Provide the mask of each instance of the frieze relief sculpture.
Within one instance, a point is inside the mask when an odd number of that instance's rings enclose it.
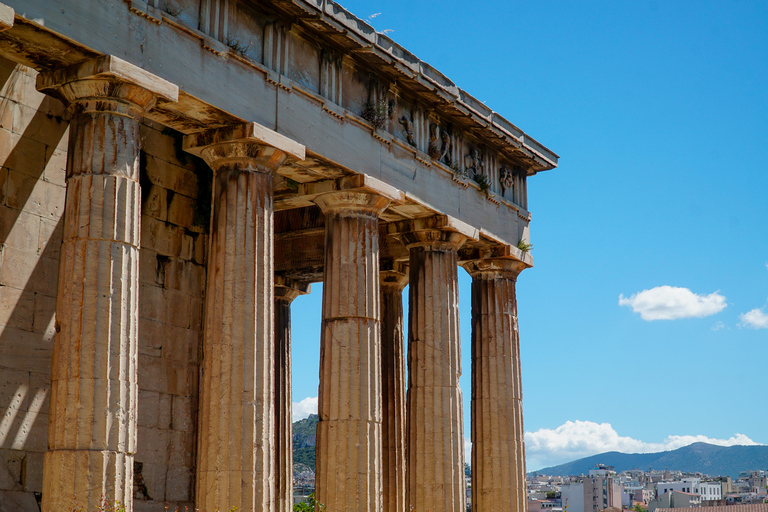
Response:
[[[437,160],[440,156],[440,149],[438,143],[438,136],[439,128],[435,123],[431,123],[429,130],[429,144],[427,152],[431,158]]]
[[[452,164],[451,154],[450,156],[452,146],[451,141],[450,134],[445,130],[441,130],[441,150],[440,152],[439,161],[450,167]]]
[[[485,175],[485,165],[479,151],[474,147],[465,157],[465,173],[468,177],[473,178],[478,175]]]
[[[514,196],[514,175],[512,171],[508,168],[506,166],[502,166],[499,171],[499,182],[501,189],[501,195],[505,196],[506,191],[508,188],[512,192],[512,196]]]
[[[413,124],[411,120],[407,116],[403,115],[399,120],[400,123],[403,127],[403,133],[405,134],[407,142],[412,146],[416,148],[416,144],[413,131]]]

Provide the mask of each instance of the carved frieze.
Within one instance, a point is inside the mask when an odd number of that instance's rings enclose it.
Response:
[[[501,193],[502,197],[504,197],[508,188],[511,192],[510,196],[514,196],[514,175],[512,171],[507,166],[502,165],[499,171],[499,182],[501,189]]]
[[[414,135],[413,124],[411,120],[408,116],[403,115],[399,120],[400,123],[403,127],[403,133],[405,136],[408,143],[412,146],[416,147],[416,144]]]

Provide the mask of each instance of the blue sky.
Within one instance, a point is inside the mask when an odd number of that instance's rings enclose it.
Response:
[[[528,470],[610,450],[637,452],[673,448],[705,438],[722,444],[768,443],[768,169],[768,3],[760,1],[509,2],[425,2],[344,0],[345,7],[447,75],[453,81],[561,156],[559,167],[528,180],[534,264],[517,281]],[[317,396],[321,286],[313,285],[313,294],[294,301],[294,402]],[[469,438],[469,277],[459,270],[466,434]],[[311,399],[296,407],[303,412]]]

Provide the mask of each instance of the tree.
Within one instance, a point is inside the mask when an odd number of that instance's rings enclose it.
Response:
[[[293,512],[315,512],[317,505],[317,509],[321,512],[325,511],[325,506],[321,504],[316,503],[315,498],[315,493],[311,492],[307,497],[305,501],[293,504]]]

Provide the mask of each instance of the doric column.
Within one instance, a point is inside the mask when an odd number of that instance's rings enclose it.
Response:
[[[407,512],[405,496],[405,470],[406,466],[405,437],[406,416],[405,411],[404,325],[403,318],[402,291],[407,283],[407,269],[397,269],[382,271],[380,275],[382,326],[381,331],[382,391],[382,466],[383,488],[383,512]]]
[[[472,277],[472,396],[471,402],[472,440],[472,511],[498,510],[501,503],[506,511],[525,512],[527,503],[523,419],[518,327],[515,285],[518,274],[529,265],[513,259],[489,259],[466,262],[464,266]]]
[[[409,376],[407,402],[407,505],[419,510],[464,512],[466,507],[464,467],[464,443],[462,409],[462,395],[459,385],[461,370],[457,272],[457,250],[467,238],[463,233],[427,227],[402,233],[400,237],[410,252],[408,366]]]
[[[382,511],[381,438],[381,390],[378,215],[387,207],[389,200],[377,194],[347,191],[323,194],[314,199],[325,215],[325,257],[323,291],[323,318],[321,343],[316,488],[317,501],[325,506],[327,510],[337,512]]]
[[[197,506],[208,511],[237,509],[244,512],[276,510],[275,473],[275,388],[273,234],[273,173],[290,155],[303,158],[303,147],[261,126],[252,123],[186,136],[184,144],[187,150],[201,155],[214,170],[211,232],[207,271],[204,343],[198,431]]]
[[[276,415],[275,419],[276,431],[275,439],[276,469],[277,512],[292,512],[292,475],[293,471],[292,456],[292,391],[291,368],[291,303],[297,296],[309,293],[311,286],[307,283],[302,283],[277,275],[275,280],[275,377]]]
[[[44,464],[42,509],[48,511],[72,510],[76,501],[83,510],[97,510],[102,499],[111,505],[120,501],[128,512],[132,511],[133,461],[136,445],[138,315],[140,211],[139,158],[139,124],[141,116],[153,107],[158,97],[175,101],[179,93],[177,87],[121,60],[108,56],[38,76],[38,89],[55,95],[68,102],[71,115],[70,136],[67,158],[67,190],[56,309],[57,336],[54,343],[47,451]]]

